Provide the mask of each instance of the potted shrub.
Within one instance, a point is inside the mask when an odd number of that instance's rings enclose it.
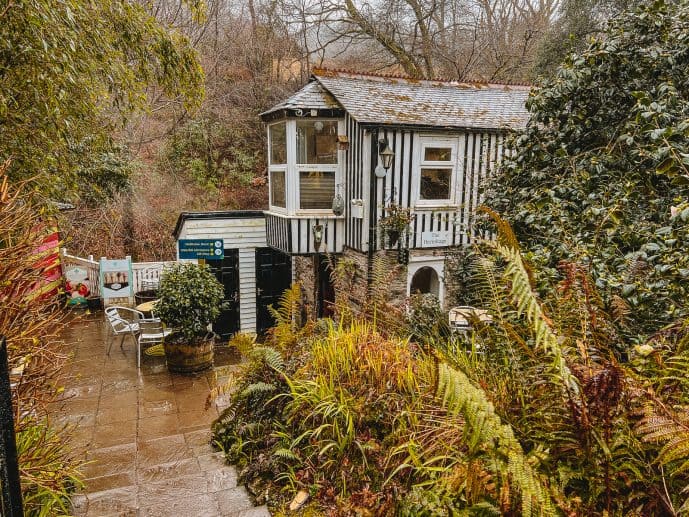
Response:
[[[399,239],[400,235],[408,229],[412,219],[410,208],[405,208],[395,204],[392,204],[384,208],[385,215],[379,219],[378,223],[381,230],[387,237],[390,246],[395,246]]]
[[[224,291],[222,285],[207,267],[189,263],[174,265],[165,271],[161,279],[158,292],[159,300],[156,304],[155,313],[173,332],[163,341],[169,371],[177,373],[193,373],[210,368],[213,363],[213,354],[214,334],[208,331],[208,327],[220,314]]]

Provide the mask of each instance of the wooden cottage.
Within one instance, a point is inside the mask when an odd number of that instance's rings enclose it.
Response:
[[[294,277],[301,282],[318,315],[323,315],[333,295],[324,255],[351,260],[360,271],[360,284],[370,283],[372,265],[377,254],[395,255],[402,267],[394,283],[400,298],[417,291],[435,294],[445,305],[448,298],[445,261],[448,250],[473,241],[472,213],[480,202],[479,184],[489,176],[502,157],[506,134],[523,129],[529,117],[524,105],[530,91],[528,86],[429,81],[316,69],[309,83],[291,97],[260,115],[268,127],[269,209],[265,213],[267,245],[292,257]],[[403,218],[409,212],[411,223],[398,234],[384,229],[381,221],[392,225],[395,213]]]

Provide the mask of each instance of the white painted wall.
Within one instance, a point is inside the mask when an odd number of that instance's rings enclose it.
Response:
[[[239,259],[240,332],[256,332],[256,285],[255,262],[255,249],[261,247],[267,247],[266,237],[265,218],[229,218],[207,219],[185,219],[177,239],[210,239],[223,238],[225,249],[239,249]]]
[[[439,282],[438,297],[442,308],[444,305],[445,284],[444,277],[444,258],[440,258],[436,256],[418,256],[416,257],[411,257],[408,265],[407,274],[407,296],[411,295],[410,291],[411,283],[414,276],[418,271],[424,267],[429,267],[435,270]]]

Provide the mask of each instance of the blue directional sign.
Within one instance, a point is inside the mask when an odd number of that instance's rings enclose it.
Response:
[[[224,258],[224,243],[223,239],[181,239],[178,241],[179,259],[196,259],[219,260]]]

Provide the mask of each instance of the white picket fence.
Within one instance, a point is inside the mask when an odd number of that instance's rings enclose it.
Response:
[[[162,262],[138,262],[132,263],[133,279],[133,293],[156,288],[159,283],[163,270],[170,265],[175,263],[175,261],[166,261]],[[63,272],[70,266],[80,266],[87,270],[88,278],[91,289],[92,295],[97,296],[101,296],[100,283],[100,262],[96,261],[92,255],[87,258],[83,258],[68,254],[67,249],[62,247],[60,255]]]
[[[144,262],[132,263],[134,292],[143,291],[156,288],[160,280],[163,270],[168,266],[175,263],[174,261],[166,261],[164,262]]]

